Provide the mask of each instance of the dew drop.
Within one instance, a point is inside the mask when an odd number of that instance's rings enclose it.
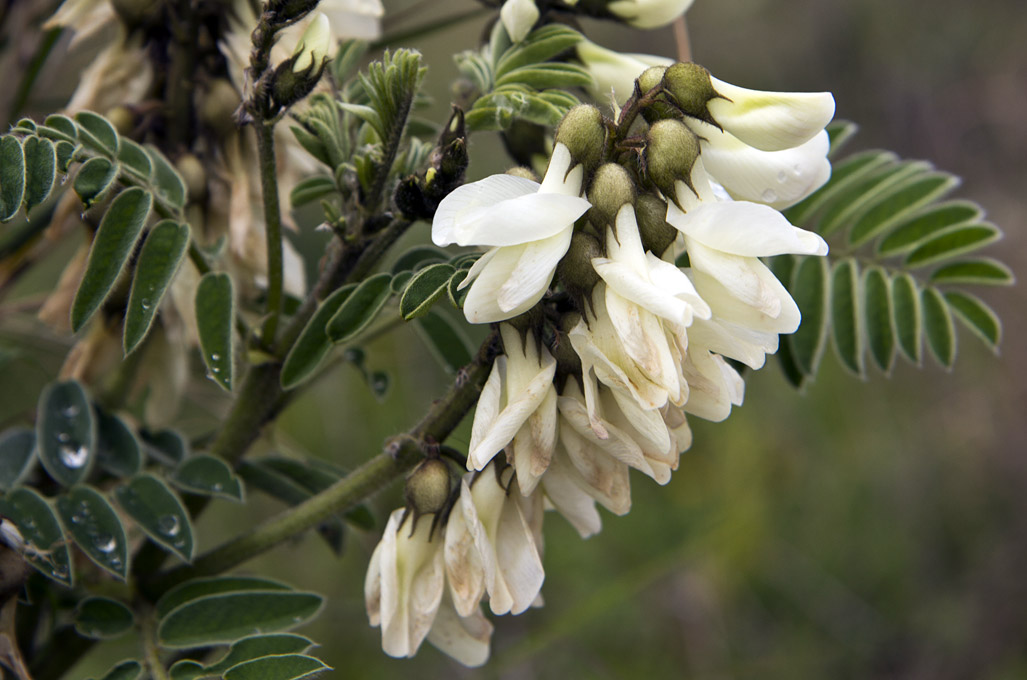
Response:
[[[57,434],[57,441],[64,443],[70,441],[71,437],[70,433],[65,432],[61,432]]]
[[[211,485],[211,491],[216,492],[214,493],[219,493],[223,491],[223,484],[219,482],[215,482],[215,483]]]
[[[183,549],[185,546],[186,542],[184,538],[178,538],[180,539],[173,541],[173,546],[178,549]]]
[[[211,367],[211,372],[216,375],[216,374],[220,373],[220,367],[216,366]]]
[[[110,567],[117,570],[122,567],[122,563],[121,559],[116,556],[111,556],[108,562]]]
[[[64,444],[58,447],[58,454],[62,463],[67,467],[75,469],[80,468],[85,464],[88,458],[88,449],[84,446],[74,447],[70,445]]]
[[[787,174],[783,170],[778,172],[777,178],[778,182],[782,184],[786,182],[787,178]]]
[[[145,298],[144,298],[140,300],[140,304],[141,308],[145,311],[149,310],[151,307],[151,303],[149,299]]]
[[[211,361],[213,362],[217,362],[221,360],[220,354],[216,353],[212,353],[210,357]]]
[[[93,538],[93,544],[96,549],[102,553],[108,554],[114,551],[117,546],[117,542],[112,534],[101,533]]]
[[[768,189],[763,192],[761,196],[761,200],[766,203],[774,203],[777,199],[777,195],[775,191],[771,189]]]
[[[69,572],[68,567],[62,563],[55,563],[52,568],[52,574],[56,577],[60,579],[67,579]]]
[[[179,519],[176,515],[168,514],[160,517],[157,521],[157,527],[159,532],[164,535],[169,537],[173,537],[178,535],[181,529],[181,524]]]
[[[61,408],[61,414],[66,418],[72,418],[78,415],[80,410],[78,405],[74,404],[69,404]]]

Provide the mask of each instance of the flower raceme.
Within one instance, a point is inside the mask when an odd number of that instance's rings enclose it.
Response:
[[[584,538],[601,530],[599,505],[620,516],[631,507],[629,472],[632,468],[665,485],[693,440],[686,415],[722,422],[744,398],[744,381],[729,359],[758,369],[778,347],[779,335],[796,331],[801,317],[793,298],[760,259],[783,254],[825,255],[828,247],[820,236],[792,226],[778,210],[807,196],[829,176],[825,125],[834,111],[830,94],[762,93],[725,84],[691,63],[646,70],[650,95],[637,86],[613,90],[630,98],[623,111],[641,113],[641,120],[609,121],[587,104],[571,110],[559,127],[542,184],[513,175],[496,175],[458,188],[440,202],[431,230],[435,244],[486,247],[466,278],[465,316],[471,323],[497,323],[501,346],[476,407],[463,479],[440,487],[431,523],[414,508],[412,527],[401,530],[405,516],[396,510],[373,559],[366,586],[371,623],[381,626],[385,651],[396,656],[411,655],[425,638],[465,664],[480,664],[487,657],[490,626],[481,616],[483,600],[494,614],[519,613],[540,602],[543,508],[557,510]]]

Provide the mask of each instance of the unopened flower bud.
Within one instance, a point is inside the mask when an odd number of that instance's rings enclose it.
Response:
[[[583,164],[587,173],[595,169],[602,158],[606,140],[607,130],[602,114],[596,107],[583,104],[573,108],[565,115],[556,132],[555,141],[566,146],[575,162]]]
[[[407,478],[404,493],[408,508],[413,512],[415,519],[423,515],[439,513],[445,508],[451,494],[451,478],[449,466],[439,458],[430,458],[421,462],[411,473]]]
[[[240,96],[232,84],[224,78],[219,78],[212,81],[209,87],[202,97],[199,108],[199,117],[202,123],[215,135],[219,137],[226,137],[237,129],[234,115],[241,102]]]
[[[523,166],[516,166],[508,169],[505,174],[530,180],[539,183],[539,177],[530,168]]]
[[[523,41],[539,18],[540,14],[534,0],[505,0],[500,12],[500,19],[512,42],[519,43]]]
[[[667,25],[680,16],[691,6],[693,0],[615,0],[607,5],[607,10],[634,27],[646,29],[655,28]]]
[[[570,246],[566,254],[557,267],[557,276],[564,289],[568,292],[578,309],[583,310],[584,301],[591,301],[591,292],[600,279],[592,264],[592,259],[604,256],[603,250],[599,241],[596,237],[586,232],[577,231],[573,234]]]
[[[652,194],[644,194],[638,198],[635,204],[636,219],[640,235],[644,248],[658,256],[662,255],[675,240],[679,231],[666,221],[667,204]]]
[[[668,68],[663,78],[664,88],[673,99],[681,111],[690,116],[719,127],[712,118],[707,108],[708,101],[719,96],[715,90],[711,81],[709,72],[703,67],[690,61],[676,64]]]
[[[700,148],[698,139],[683,122],[675,120],[661,120],[652,125],[648,131],[645,151],[646,171],[650,179],[667,197],[672,198],[676,195],[675,182],[681,180],[691,188],[692,168],[699,156]]]
[[[185,153],[180,156],[175,163],[176,168],[181,176],[186,187],[189,201],[194,202],[201,200],[206,196],[207,188],[207,181],[206,172],[200,160],[193,153]]]
[[[661,83],[667,70],[667,67],[661,66],[650,66],[637,78],[640,91],[644,94],[648,92]]]
[[[634,183],[628,173],[621,165],[613,163],[606,163],[597,170],[588,193],[589,200],[593,207],[593,215],[600,219],[607,225],[614,223],[618,212],[623,205],[633,203],[636,195]]]

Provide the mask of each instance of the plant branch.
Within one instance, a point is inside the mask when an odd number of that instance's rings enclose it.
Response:
[[[497,336],[494,331],[483,343],[474,361],[462,370],[446,395],[434,403],[423,419],[410,431],[389,440],[383,453],[376,456],[324,491],[286,511],[250,532],[228,542],[195,559],[191,565],[185,565],[159,575],[141,586],[148,597],[155,599],[175,585],[191,578],[224,572],[318,524],[330,515],[347,510],[372,495],[410,469],[421,459],[425,448],[443,442],[473,406],[488,374],[497,349]]]
[[[258,120],[255,125],[257,137],[265,222],[268,284],[267,299],[267,309],[268,317],[264,325],[263,336],[266,345],[270,346],[274,343],[278,322],[282,309],[284,276],[281,214],[278,191],[273,134],[274,122]]]

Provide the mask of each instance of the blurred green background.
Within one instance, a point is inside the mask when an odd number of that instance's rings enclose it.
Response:
[[[800,395],[787,386],[773,360],[748,380],[745,404],[721,424],[691,420],[696,441],[666,488],[635,474],[633,511],[622,519],[604,513],[604,532],[584,542],[559,516],[546,518],[544,608],[496,620],[492,659],[484,669],[464,670],[426,644],[415,660],[392,660],[381,654],[379,630],[368,628],[363,606],[363,573],[378,535],[351,532],[340,560],[313,534],[246,565],[244,571],[267,572],[330,597],[323,615],[305,632],[324,645],[320,653],[341,678],[694,678],[698,680],[839,678],[1010,679],[1027,677],[1027,422],[1024,290],[1018,287],[982,292],[1006,323],[1001,356],[995,357],[961,327],[956,367],[948,374],[927,359],[921,370],[899,361],[890,380],[872,368],[865,382],[846,374],[829,355],[816,382]],[[1027,235],[1022,216],[1027,186],[1027,15],[1020,0],[747,0],[698,0],[687,16],[694,58],[723,80],[760,89],[833,91],[840,116],[862,126],[852,148],[884,147],[910,158],[925,158],[965,179],[958,195],[980,202],[1008,236],[990,252],[1022,273],[1027,259]],[[370,369],[395,369],[390,394],[378,404],[353,366],[341,364],[287,410],[263,449],[315,455],[352,467],[378,452],[384,437],[411,426],[450,380],[423,348],[416,334],[405,328],[366,347]],[[482,18],[407,43],[426,53],[429,87],[442,111],[455,70],[449,54],[474,45],[483,31]],[[247,508],[222,502],[200,522],[201,549],[279,508],[255,494]],[[647,32],[586,22],[583,29],[596,41],[619,50],[675,55],[671,29]],[[4,415],[16,411],[22,393],[31,403],[45,379],[44,372],[26,365],[4,375]],[[472,180],[505,167],[498,143],[482,134],[472,144]],[[206,386],[190,394],[186,429],[208,427],[217,396]],[[426,9],[386,28],[395,31],[475,5],[452,1],[427,3]],[[379,521],[400,502],[398,484],[371,502]],[[99,647],[89,662],[104,666],[115,660],[113,647]],[[299,241],[315,247],[321,237],[306,232]],[[427,226],[415,228],[412,239],[427,240]],[[453,441],[466,447],[467,422]]]

